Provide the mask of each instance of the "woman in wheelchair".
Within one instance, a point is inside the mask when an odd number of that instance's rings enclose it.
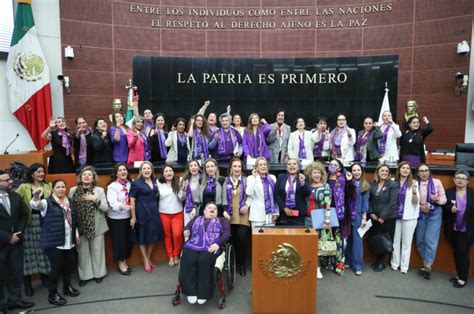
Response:
[[[230,239],[230,227],[226,219],[222,217],[217,217],[218,213],[218,209],[215,203],[210,202],[205,205],[203,216],[199,216],[192,219],[186,226],[184,230],[184,236],[189,238],[184,247],[181,260],[181,265],[179,273],[179,281],[181,285],[182,291],[187,297],[189,304],[203,304],[212,297],[214,289],[214,266],[217,258],[222,252],[221,248]]]

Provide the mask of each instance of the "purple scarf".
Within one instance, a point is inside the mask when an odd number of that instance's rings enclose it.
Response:
[[[160,154],[160,156],[164,161],[167,157],[167,150],[165,144],[165,140],[166,140],[164,131],[161,129],[157,128],[156,131],[157,132],[158,146]]]
[[[420,214],[427,215],[432,215],[434,212],[436,206],[438,206],[434,201],[432,204],[431,199],[431,195],[436,195],[437,193],[434,183],[433,178],[430,176],[429,175],[427,187],[427,192],[426,203],[429,207],[430,208],[430,212],[427,214],[421,211]],[[421,186],[420,180],[418,180],[419,186]]]
[[[195,207],[192,195],[191,186],[191,175],[188,179],[188,185],[186,191],[185,207],[185,211],[186,213],[190,213]]]
[[[342,139],[347,130],[348,126],[346,125],[341,131],[337,126],[330,134],[330,139],[329,143],[331,152],[333,156],[341,156],[341,145]],[[340,130],[339,132],[337,131]]]
[[[149,134],[154,125],[153,124],[153,120],[150,120],[144,119],[144,126],[145,134]]]
[[[360,193],[360,181],[354,179],[353,182],[356,190],[353,198],[349,198],[348,203],[348,205],[351,210],[351,219],[354,220],[356,219],[358,210],[360,210],[357,208],[358,204],[358,197]]]
[[[322,132],[321,138],[319,142],[316,144],[315,144],[313,149],[314,157],[322,157],[323,148],[325,140],[326,134],[325,132]],[[317,133],[317,130],[316,131]]]
[[[62,147],[66,149],[66,156],[69,156],[71,152],[71,146],[70,133],[65,130],[61,131],[62,130],[58,130],[57,133],[60,137],[61,135],[61,143]]]
[[[336,180],[328,180],[331,187],[333,193],[333,197],[335,205],[337,215],[339,220],[344,220],[345,208],[344,204],[345,200],[345,179],[343,174],[338,172]]]
[[[179,143],[180,144],[184,146],[186,143],[186,135],[185,133],[181,134],[177,133],[177,136]]]
[[[144,160],[147,161],[151,160],[151,155],[148,138],[147,137],[143,132],[140,132],[139,134],[144,146]]]
[[[196,251],[207,251],[212,244],[216,243],[219,239],[223,231],[219,218],[215,217],[211,218],[208,223],[206,229],[206,220],[204,216],[199,216],[194,222],[192,226],[191,234],[190,239],[186,242],[185,247]]]
[[[378,145],[378,150],[380,154],[384,154],[386,149],[386,144],[389,131],[392,125],[392,123],[388,123],[390,124],[387,124],[385,129],[383,133],[383,137],[379,140]]]
[[[205,192],[212,192],[212,191],[216,186],[217,182],[215,177],[206,176],[206,183]]]
[[[218,152],[219,156],[224,156],[227,152],[228,151],[226,148],[227,142],[227,138],[230,136],[232,143],[232,147],[234,147],[235,148],[238,143],[237,144],[237,139],[234,133],[232,133],[236,131],[230,127],[227,132],[222,128],[218,129],[219,134],[218,141],[219,141],[218,146]]]
[[[269,175],[264,176],[266,177],[261,177],[261,181],[263,186],[265,209],[265,213],[268,214],[274,214],[275,212],[274,197],[274,183],[269,177]]]
[[[81,168],[87,165],[87,144],[86,135],[88,135],[91,131],[90,127],[89,129],[88,127],[85,132],[82,132],[79,134],[78,135],[80,139],[79,154],[79,165]]]
[[[233,213],[232,198],[233,192],[237,190],[238,186],[240,185],[239,209],[243,207],[245,202],[245,179],[241,176],[236,186],[234,191],[234,187],[234,186],[230,176],[228,176],[226,180],[226,195],[228,207],[227,213],[232,217]]]
[[[295,209],[296,207],[296,193],[294,185],[296,181],[296,177],[298,177],[296,175],[293,181],[292,181],[290,176],[291,175],[287,174],[288,186],[289,184],[288,190],[286,196],[285,206],[290,209]]]
[[[367,144],[369,139],[374,131],[372,128],[367,134],[368,135],[364,136],[365,132],[358,136],[356,143],[356,156],[355,160],[360,161],[366,161],[367,158],[364,159],[366,160],[363,160],[364,154],[363,155],[361,148],[366,149]],[[364,155],[367,156],[367,154]]]
[[[194,133],[193,131],[195,141],[194,154],[193,158],[200,160],[206,160],[209,158],[208,147],[208,142],[204,135],[195,128],[194,129]]]
[[[304,132],[303,134],[298,136],[299,138],[299,149],[298,158],[301,159],[306,159],[307,157],[304,142]]]
[[[406,195],[408,184],[408,180],[405,180],[404,184],[402,185],[401,186],[399,181],[398,184],[398,195],[397,214],[397,219],[402,219],[404,214],[404,207]]]

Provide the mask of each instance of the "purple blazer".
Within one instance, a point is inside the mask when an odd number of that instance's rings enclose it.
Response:
[[[127,134],[120,130],[120,140],[118,141],[115,140],[114,136],[116,129],[116,128],[112,126],[109,131],[109,136],[111,141],[113,145],[113,155],[112,157],[114,162],[122,162],[126,163],[128,159],[128,147]]]

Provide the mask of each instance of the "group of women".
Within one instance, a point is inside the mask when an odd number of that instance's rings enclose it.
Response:
[[[383,125],[376,127],[372,118],[364,119],[364,129],[357,134],[348,126],[346,116],[339,115],[335,129],[329,132],[326,117],[319,118],[315,129],[308,131],[302,118],[296,120],[296,130],[290,135],[284,127],[284,110],[277,113],[277,122],[270,125],[256,113],[250,114],[247,127],[242,127],[240,115],[230,116],[230,107],[219,118],[221,128],[217,128],[217,115],[211,112],[206,120],[204,113],[208,106],[207,102],[188,123],[182,118],[176,119],[171,131],[167,132],[164,115],[145,110],[144,117],[135,116],[131,127],[126,126],[121,112],[113,112],[110,130],[105,119],[98,119],[91,130],[83,118],[76,118],[76,133],[71,135],[64,118],[55,118],[42,136],[52,141],[53,153],[49,165],[50,174],[79,171],[77,186],[67,189],[64,180],[46,183],[44,166],[37,164],[30,166],[29,181],[17,190],[31,207],[31,221],[25,236],[25,291],[31,296],[31,274],[40,273],[49,290],[49,302],[56,305],[66,304],[66,300],[57,291],[59,276],[63,274],[63,295],[74,297],[80,293],[70,283],[74,247],[78,253],[79,286],[84,287],[91,279],[100,283],[106,274],[104,244],[104,233],[110,230],[114,259],[121,274],[128,276],[133,272],[127,262],[134,241],[138,244],[146,273],[151,273],[156,266],[151,258],[155,244],[163,238],[170,268],[185,263],[180,269],[180,281],[190,303],[204,303],[212,294],[212,283],[207,277],[223,244],[229,239],[235,245],[238,271],[242,277],[246,275],[251,227],[274,225],[311,225],[313,211],[322,211],[323,223],[318,232],[333,238],[337,246],[335,254],[320,257],[320,265],[341,275],[350,266],[358,276],[364,270],[363,241],[357,230],[371,220],[370,238],[386,234],[394,247],[390,265],[393,270],[408,271],[412,240],[416,229],[416,247],[423,260],[420,276],[429,279],[436,254],[444,205],[447,230],[453,245],[458,276],[452,280],[454,287],[462,287],[466,284],[469,265],[469,248],[474,239],[474,203],[472,190],[468,188],[469,172],[459,171],[455,174],[455,189],[445,192],[440,181],[431,177],[429,168],[424,162],[424,139],[433,131],[429,122],[424,116],[425,128],[421,129],[418,117],[411,117],[403,134],[388,111],[383,114]],[[115,166],[106,191],[98,185],[98,177],[92,165],[114,162]],[[377,167],[372,181],[367,181],[364,171],[364,164],[371,161],[396,162],[400,158],[395,177],[391,179],[389,166],[382,163]],[[286,159],[286,171],[276,177],[269,172],[269,159],[274,159],[272,143],[287,148],[279,151],[277,160]],[[180,179],[171,165],[163,165],[158,179],[151,161],[166,161],[186,164],[184,176]],[[385,270],[388,251],[377,255],[372,267],[376,271]],[[127,167],[133,161],[142,161],[137,179],[131,181]],[[229,160],[228,176],[220,176],[217,160]],[[247,178],[244,172],[244,160],[254,159],[254,169]],[[337,216],[338,226],[331,225],[331,214]],[[304,159],[308,161],[303,174],[299,166]],[[327,168],[314,158],[329,160]],[[398,156],[397,140],[400,136],[401,150]],[[349,169],[343,168],[346,162],[353,162]],[[269,136],[274,138],[271,144],[266,142]],[[323,277],[318,266],[318,279]]]

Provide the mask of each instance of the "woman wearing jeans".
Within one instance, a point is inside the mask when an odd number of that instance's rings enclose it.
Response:
[[[420,214],[416,231],[416,243],[417,249],[423,261],[423,265],[418,274],[426,279],[430,279],[431,275],[431,267],[434,262],[438,245],[442,218],[442,211],[441,206],[445,204],[447,200],[444,189],[440,180],[431,177],[429,167],[425,164],[420,164],[417,168],[417,175],[419,179],[420,197]]]

